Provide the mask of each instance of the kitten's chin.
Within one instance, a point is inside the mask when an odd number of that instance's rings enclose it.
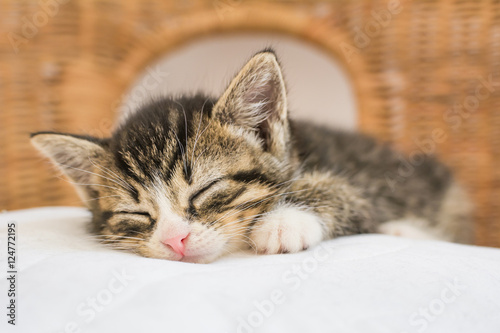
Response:
[[[197,255],[195,256],[186,256],[179,260],[179,261],[188,263],[192,263],[205,264],[210,263],[216,260],[219,256],[215,255]]]
[[[167,253],[163,252],[158,253],[154,253],[150,252],[146,254],[143,254],[143,256],[152,258],[165,260],[172,261],[176,261],[188,263],[192,263],[205,264],[210,263],[214,261],[220,257],[220,255],[215,253],[209,253],[189,255],[184,256],[180,254],[174,253]]]

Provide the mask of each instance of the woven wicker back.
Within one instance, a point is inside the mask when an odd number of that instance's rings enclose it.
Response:
[[[30,1],[0,0],[0,140],[0,209],[12,209],[48,205],[75,205],[79,202],[69,184],[55,177],[53,169],[30,146],[28,136],[31,131],[50,130],[91,134],[101,136],[109,134],[121,95],[143,69],[157,57],[196,37],[220,32],[249,31],[281,32],[299,37],[318,45],[343,63],[350,75],[358,97],[360,127],[365,131],[408,152],[407,169],[387,177],[389,181],[397,181],[409,173],[418,162],[414,157],[416,152],[436,153],[453,168],[471,193],[477,206],[476,232],[478,244],[500,246],[500,89],[500,2],[465,0],[420,1],[374,0],[301,1],[225,0],[206,1],[76,0]]]

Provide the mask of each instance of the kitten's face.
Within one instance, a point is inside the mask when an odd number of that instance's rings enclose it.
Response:
[[[80,195],[92,211],[95,230],[105,240],[116,247],[128,249],[147,257],[194,262],[209,262],[226,253],[251,246],[250,234],[254,223],[278,201],[294,170],[289,147],[285,92],[279,67],[273,54],[265,51],[256,55],[242,70],[217,102],[201,97],[161,100],[148,105],[125,120],[110,139],[101,139],[50,133],[39,133],[33,136],[33,143],[47,155],[73,180]]]
[[[203,113],[198,109],[205,101],[199,98],[199,103],[185,109],[187,116],[188,136],[187,144],[183,110],[176,103],[161,103],[158,108],[162,114],[170,113],[170,121],[159,124],[152,121],[150,116],[131,120],[130,124],[118,132],[110,146],[115,156],[91,182],[104,185],[96,188],[96,197],[103,196],[94,212],[96,223],[102,226],[100,233],[106,235],[118,235],[133,238],[123,238],[119,246],[130,245],[139,253],[148,257],[201,262],[211,261],[225,252],[231,252],[247,245],[249,234],[254,220],[276,200],[273,196],[280,188],[287,174],[280,171],[288,167],[271,154],[264,151],[255,137],[232,126],[224,126],[220,121],[209,116],[207,104]],[[152,134],[151,129],[157,125],[158,133]],[[105,175],[105,167],[113,171]]]

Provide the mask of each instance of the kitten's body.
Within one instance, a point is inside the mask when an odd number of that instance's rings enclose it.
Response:
[[[471,242],[472,235],[469,222],[471,210],[470,202],[463,191],[455,182],[449,169],[432,156],[421,154],[408,157],[384,145],[378,143],[372,138],[362,134],[330,129],[304,122],[292,122],[295,146],[305,171],[310,172],[316,171],[327,172],[333,177],[345,179],[348,183],[361,192],[361,196],[369,201],[370,208],[371,224],[359,232],[372,232],[379,231],[392,234],[402,233],[406,236],[413,237],[412,229],[403,225],[399,229],[395,221],[412,225],[427,234],[428,238],[438,238],[460,242]],[[422,234],[415,233],[414,237],[422,237]],[[380,225],[390,221],[385,227]]]
[[[470,240],[468,200],[454,182],[447,168],[428,156],[413,157],[413,163],[386,147],[363,135],[331,130],[288,119],[285,91],[280,69],[273,53],[265,52],[256,55],[241,71],[218,101],[199,96],[157,100],[128,117],[108,140],[50,133],[38,133],[33,137],[34,144],[55,161],[69,177],[77,183],[77,189],[92,211],[94,230],[108,241],[150,257],[208,263],[221,255],[249,246],[263,253],[297,252],[328,238],[358,233],[379,232],[466,242]]]

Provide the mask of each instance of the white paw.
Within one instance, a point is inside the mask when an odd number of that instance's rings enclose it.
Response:
[[[397,236],[414,239],[428,239],[426,240],[444,239],[437,230],[430,228],[427,223],[423,220],[417,219],[403,219],[401,220],[396,220],[385,222],[378,226],[377,232],[380,233],[395,236]]]
[[[251,236],[257,251],[261,253],[274,254],[278,253],[297,252],[306,249],[319,243],[323,237],[323,232],[320,218],[314,214],[292,207],[284,207],[273,211],[264,216],[264,218],[254,226]]]

